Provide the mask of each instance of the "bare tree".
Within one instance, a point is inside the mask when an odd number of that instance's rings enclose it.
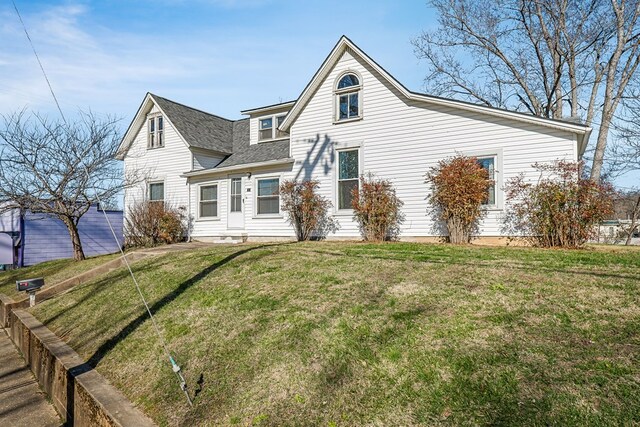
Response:
[[[640,171],[640,92],[636,89],[626,98],[622,101],[623,110],[613,127],[617,137],[614,143],[608,146],[609,156],[616,159],[612,173],[618,174],[633,171]]]
[[[633,192],[629,192],[625,194],[623,200],[621,200],[620,207],[623,211],[622,213],[630,222],[627,224],[622,224],[622,231],[626,236],[625,245],[630,245],[634,235],[640,226],[640,191]]]
[[[640,0],[431,0],[439,15],[439,26],[413,40],[417,55],[427,61],[430,71],[426,79],[428,89],[438,94],[468,99],[489,106],[514,109],[547,118],[581,120],[587,125],[598,124],[598,132],[591,170],[591,179],[600,182],[609,133],[617,109],[636,73],[640,60]]]
[[[23,211],[46,214],[56,217],[64,223],[70,235],[75,260],[81,260],[85,258],[78,230],[78,221],[98,199],[109,203],[123,187],[122,171],[114,157],[120,141],[116,120],[112,118],[100,119],[91,113],[81,113],[75,123],[52,121],[35,113],[29,114],[23,111],[2,117],[5,121],[0,129],[0,200],[7,200]]]

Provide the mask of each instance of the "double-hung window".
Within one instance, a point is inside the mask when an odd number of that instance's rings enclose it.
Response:
[[[164,202],[164,183],[159,182],[157,183],[150,183],[148,187],[148,200],[154,202]]]
[[[336,120],[338,121],[354,119],[361,117],[361,87],[359,79],[355,74],[345,74],[338,82],[335,90],[336,108]]]
[[[283,114],[259,119],[259,128],[258,141],[265,141],[275,139],[287,138],[289,134],[278,129],[278,127],[282,124],[287,114]]]
[[[259,120],[259,136],[258,140],[261,141],[271,139],[273,138],[273,117],[265,118]]]
[[[276,178],[257,179],[257,215],[275,214],[279,214],[280,210],[279,209],[280,200],[279,193],[279,179]]]
[[[353,191],[359,188],[359,149],[351,149],[338,152],[338,210],[348,209],[352,209]]]
[[[214,218],[218,216],[218,185],[204,185],[200,187],[199,214],[199,218]]]
[[[155,116],[148,119],[148,148],[158,148],[164,146],[164,140],[163,135],[164,125],[163,116]]]
[[[275,138],[277,139],[281,138],[285,138],[289,136],[287,132],[281,131],[279,128],[286,116],[287,115],[279,115],[281,116],[276,116],[276,121]]]
[[[478,157],[477,160],[480,166],[485,169],[488,173],[488,178],[492,181],[492,185],[488,189],[486,197],[482,205],[489,206],[497,206],[496,179],[496,173],[495,168],[496,160],[496,156],[487,156],[485,157]]]

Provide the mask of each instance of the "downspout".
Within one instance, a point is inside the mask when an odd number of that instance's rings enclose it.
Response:
[[[187,242],[191,242],[191,229],[193,225],[193,223],[191,213],[191,185],[190,180],[191,179],[187,178],[186,183],[187,183],[188,191],[187,215]]]
[[[19,224],[20,246],[19,245],[17,265],[19,268],[24,267],[24,252],[26,240],[25,239],[25,212],[20,208]]]

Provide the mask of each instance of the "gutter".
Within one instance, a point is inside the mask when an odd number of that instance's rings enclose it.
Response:
[[[584,134],[580,136],[579,137],[578,156],[578,160],[581,160],[585,152],[592,132],[592,128],[588,127]]]
[[[294,163],[294,158],[283,158],[274,160],[236,165],[225,167],[192,171],[186,172],[179,176],[182,178],[187,178],[204,176],[215,175],[215,174],[233,171],[242,170],[259,168],[271,166],[285,165]]]
[[[266,112],[279,109],[283,109],[295,105],[297,100],[293,100],[291,101],[269,105],[267,106],[244,110],[241,111],[241,114],[245,115],[249,115],[259,113]]]

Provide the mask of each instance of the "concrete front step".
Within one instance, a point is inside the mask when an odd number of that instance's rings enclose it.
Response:
[[[199,242],[203,242],[217,244],[237,244],[246,242],[249,234],[243,233],[228,233],[223,235],[208,237],[195,237],[192,239]]]

